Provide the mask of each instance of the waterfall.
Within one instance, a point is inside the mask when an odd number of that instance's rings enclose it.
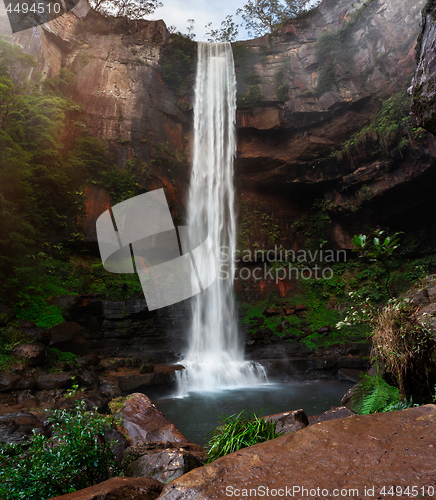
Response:
[[[244,350],[238,335],[237,312],[235,306],[233,283],[235,264],[233,258],[236,247],[236,219],[234,207],[233,163],[236,152],[236,80],[231,43],[213,43],[199,42],[194,109],[194,136],[193,165],[190,184],[188,207],[188,226],[207,227],[217,262],[217,280],[194,299],[188,352],[182,363],[185,367],[179,379],[179,393],[183,394],[190,390],[215,390],[219,388],[258,384],[266,381],[265,370],[260,364],[244,361]]]

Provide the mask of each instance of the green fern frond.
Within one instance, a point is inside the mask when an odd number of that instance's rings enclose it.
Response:
[[[353,394],[353,405],[356,412],[362,415],[385,411],[384,410],[388,407],[399,403],[399,390],[396,388],[388,384],[379,376],[375,376],[365,375],[360,381]]]

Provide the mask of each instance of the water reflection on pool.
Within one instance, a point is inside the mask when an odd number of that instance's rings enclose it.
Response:
[[[188,397],[162,400],[153,398],[154,403],[179,430],[193,443],[204,445],[205,441],[205,436],[219,424],[219,418],[221,414],[231,415],[246,409],[257,414],[268,415],[302,408],[309,415],[321,414],[332,406],[340,406],[341,398],[353,384],[349,382],[341,381],[318,382],[308,381],[306,382],[297,382],[275,383],[256,387],[238,388],[213,392],[189,393]]]

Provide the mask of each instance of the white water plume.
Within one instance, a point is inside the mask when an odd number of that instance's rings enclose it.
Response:
[[[182,363],[185,367],[179,378],[179,391],[181,395],[191,390],[214,390],[226,387],[246,386],[266,382],[265,370],[260,364],[244,361],[243,347],[238,335],[237,314],[235,307],[233,280],[235,269],[233,257],[236,247],[236,220],[234,208],[233,165],[236,150],[236,81],[231,43],[211,43],[199,42],[194,111],[194,140],[193,163],[188,202],[188,226],[207,227],[216,259],[225,254],[228,260],[217,267],[217,279],[212,285],[197,296],[193,303],[193,315],[188,353]]]

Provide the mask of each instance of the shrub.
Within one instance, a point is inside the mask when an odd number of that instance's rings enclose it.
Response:
[[[435,382],[434,365],[432,358],[435,352],[436,342],[429,327],[418,320],[414,315],[414,311],[406,302],[392,301],[379,313],[376,319],[373,335],[373,354],[377,359],[385,372],[392,380],[399,389],[401,396],[409,398],[413,395],[414,400],[419,403],[432,402],[432,390]]]
[[[400,402],[399,392],[398,388],[391,386],[379,376],[375,376],[365,375],[360,381],[353,394],[353,406],[355,411],[361,415],[374,413],[378,412],[389,411],[393,409],[398,409],[393,405],[398,405]]]
[[[279,437],[283,433],[277,433],[275,422],[265,420],[255,414],[251,415],[249,411],[244,410],[237,415],[222,416],[222,425],[214,430],[211,434],[208,441],[208,464],[218,458],[243,448],[251,446],[258,443]]]
[[[27,443],[0,444],[0,499],[5,500],[42,500],[79,490],[106,480],[117,473],[109,442],[103,438],[104,433],[112,428],[112,417],[103,416],[94,411],[86,411],[86,404],[81,400],[73,410],[55,410],[49,419],[53,424],[53,435],[50,439],[41,434],[34,434]]]
[[[28,306],[24,307],[19,311],[18,316],[23,319],[29,320],[35,322],[38,327],[47,329],[60,324],[65,321],[63,317],[61,309],[59,307],[52,305],[47,305],[43,299],[38,298],[33,300],[32,300]]]
[[[80,365],[77,361],[78,357],[77,355],[71,352],[67,351],[62,351],[56,348],[48,347],[47,349],[49,356],[50,356],[56,360],[61,362],[68,363],[72,364],[78,367],[80,367]]]

